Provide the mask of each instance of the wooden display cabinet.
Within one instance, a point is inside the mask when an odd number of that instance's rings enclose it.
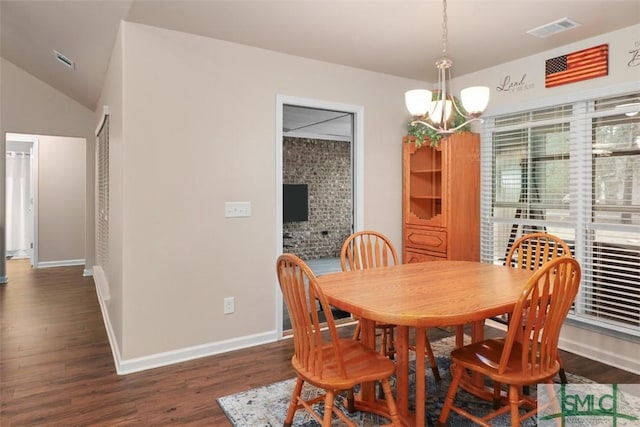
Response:
[[[404,137],[403,142],[403,261],[407,263],[442,259],[479,261],[480,187],[480,143],[478,134],[464,132],[455,134],[441,140],[439,146],[435,148],[430,147],[428,140],[420,149],[416,148],[412,137]]]

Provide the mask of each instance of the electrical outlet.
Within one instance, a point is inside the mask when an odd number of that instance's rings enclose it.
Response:
[[[235,304],[234,297],[228,297],[224,298],[224,306],[223,313],[225,314],[229,314],[234,313],[235,308]]]

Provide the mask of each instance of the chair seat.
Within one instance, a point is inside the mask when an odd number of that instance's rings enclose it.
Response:
[[[333,349],[330,345],[323,349],[323,364],[322,377],[308,370],[293,356],[292,363],[297,372],[306,381],[319,388],[328,388],[338,390],[347,390],[363,382],[374,381],[382,377],[391,376],[395,371],[395,365],[392,361],[367,347],[357,341],[349,339],[339,339],[338,344],[341,350],[346,371],[346,379],[338,371]]]
[[[505,338],[499,339],[491,339],[467,345],[452,351],[451,357],[454,364],[459,364],[466,368],[471,368],[475,371],[491,377],[493,380],[508,384],[519,385],[523,385],[546,382],[557,374],[560,368],[560,364],[556,361],[552,370],[548,370],[538,375],[523,375],[521,363],[522,353],[522,347],[520,343],[515,342],[511,351],[510,356],[503,374],[498,372],[500,361],[505,343]]]

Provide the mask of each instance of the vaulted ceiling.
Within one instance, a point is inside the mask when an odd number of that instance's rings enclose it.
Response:
[[[55,0],[0,0],[0,54],[4,58],[91,109],[96,107],[120,21],[125,20],[229,41],[290,54],[404,77],[429,81],[436,81],[434,62],[441,54],[442,4],[439,0],[334,1],[318,0],[261,1],[181,0]],[[471,0],[448,0],[448,54],[454,61],[454,75],[462,75],[608,32],[640,23],[640,0],[501,0],[493,1]],[[582,24],[571,30],[546,38],[534,38],[525,31],[565,17]],[[74,70],[69,69],[55,59],[54,50],[74,61]]]

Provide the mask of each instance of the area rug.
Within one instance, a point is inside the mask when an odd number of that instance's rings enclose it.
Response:
[[[261,387],[219,398],[218,403],[234,427],[271,427],[282,426],[296,379],[290,379]],[[431,343],[436,356],[441,378],[441,382],[435,382],[430,368],[426,367],[427,383],[427,421],[429,426],[435,426],[451,381],[449,355],[455,344],[455,337],[449,337]],[[456,397],[456,404],[465,408],[475,414],[484,414],[492,410],[490,403],[482,401],[461,390]],[[344,412],[359,426],[374,427],[389,422],[385,419],[370,413],[357,412],[350,414]],[[305,411],[300,410],[296,413],[293,425],[301,427],[319,426],[317,422]],[[452,412],[449,418],[449,426],[474,426],[470,421]],[[312,397],[320,393],[315,387],[305,384],[303,394],[306,399]],[[510,426],[508,414],[494,419],[495,426]],[[590,383],[590,380],[575,375],[567,374],[570,383]],[[535,420],[529,420],[522,426],[536,426]],[[411,375],[415,378],[415,366],[411,364]],[[334,425],[344,425],[336,417]],[[338,405],[344,410],[341,399],[337,398]],[[319,404],[315,407],[322,413],[323,405]],[[415,390],[410,390],[410,396],[414,395]],[[531,392],[535,393],[534,386]]]

